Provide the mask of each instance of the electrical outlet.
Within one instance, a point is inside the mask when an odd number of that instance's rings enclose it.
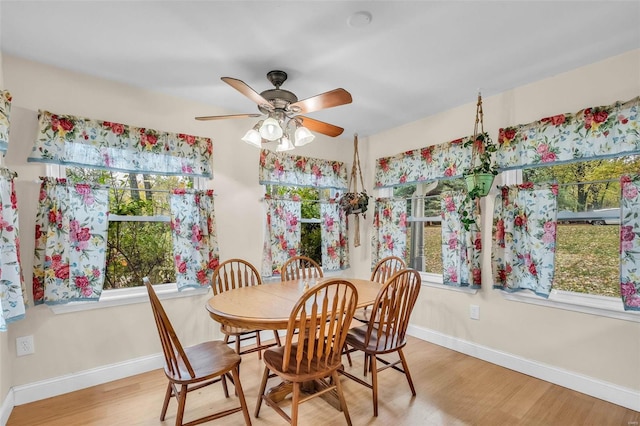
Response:
[[[16,338],[16,346],[17,356],[22,356],[35,353],[33,336],[29,336],[25,336]]]
[[[470,305],[470,318],[475,320],[479,320],[480,313],[480,309],[479,305]]]

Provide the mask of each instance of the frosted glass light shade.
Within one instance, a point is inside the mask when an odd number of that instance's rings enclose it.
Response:
[[[258,148],[261,148],[262,137],[258,131],[254,129],[250,129],[242,138],[243,141],[249,144]]]
[[[294,145],[293,145],[289,139],[285,135],[281,140],[280,144],[276,147],[276,152],[280,152],[287,151],[295,149]]]
[[[268,117],[264,122],[260,128],[259,132],[262,138],[271,141],[281,138],[283,134],[283,131],[278,121],[271,117]]]
[[[296,130],[294,135],[295,139],[295,146],[302,146],[307,144],[313,141],[315,137],[306,127],[300,126]]]

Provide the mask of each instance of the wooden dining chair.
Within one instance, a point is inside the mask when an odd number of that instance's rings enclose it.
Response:
[[[169,319],[148,278],[144,276],[143,281],[146,286],[165,358],[165,374],[169,381],[161,413],[160,420],[164,421],[171,397],[176,397],[178,404],[175,426],[182,425],[187,395],[190,392],[221,381],[225,396],[229,398],[226,377],[232,379],[240,403],[238,407],[223,410],[189,422],[184,425],[193,425],[213,420],[242,411],[246,425],[251,425],[251,422],[239,376],[239,368],[241,357],[221,341],[210,341],[187,347],[182,346]]]
[[[352,425],[337,370],[341,367],[341,355],[348,329],[357,305],[357,292],[354,285],[344,279],[331,279],[313,286],[302,295],[292,310],[289,319],[285,346],[268,349],[264,354],[265,366],[255,413],[257,419],[263,401],[272,408],[292,425],[298,425],[298,406],[305,401],[333,390],[337,393],[347,424]],[[273,374],[292,385],[292,398],[290,416],[281,408],[271,392],[265,392],[267,382]],[[302,395],[302,384],[312,382],[317,392]],[[293,331],[296,327],[300,330],[295,341]]]
[[[402,258],[395,256],[389,256],[380,260],[375,266],[371,275],[370,280],[379,283],[384,283],[394,274],[398,271],[406,268],[406,263]],[[368,306],[363,308],[355,312],[354,319],[365,324],[369,321],[369,315],[370,311]]]
[[[306,256],[295,256],[286,261],[281,268],[281,281],[286,281],[298,279],[306,279],[319,278],[323,277],[323,273],[322,269],[318,263],[312,259]]]
[[[261,285],[262,281],[256,268],[250,263],[244,260],[233,258],[220,263],[214,272],[211,283],[214,296],[223,292],[239,288],[251,286]],[[261,359],[263,350],[273,346],[281,346],[280,338],[277,330],[274,330],[274,343],[261,344],[260,330],[245,329],[222,324],[220,329],[224,336],[224,343],[234,343],[236,352],[240,355],[253,352],[258,352],[258,358]],[[246,349],[241,349],[240,342],[255,338],[256,345]],[[233,341],[229,342],[231,337],[233,337]]]
[[[377,373],[389,367],[405,374],[413,395],[416,395],[406,359],[402,350],[406,344],[406,332],[411,314],[420,290],[421,280],[419,273],[412,269],[403,269],[391,276],[383,286],[375,300],[370,318],[367,324],[349,330],[346,341],[347,352],[360,351],[364,352],[366,368],[371,372],[371,379],[370,383],[342,369],[340,373],[372,390],[374,416],[378,416],[378,400]],[[394,362],[387,361],[379,356],[395,352],[399,355],[399,359]],[[377,361],[385,365],[378,368]],[[401,363],[402,369],[397,365]]]

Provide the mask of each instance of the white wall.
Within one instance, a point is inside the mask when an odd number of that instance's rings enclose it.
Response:
[[[10,359],[8,350],[9,344],[8,333],[0,333],[0,397],[4,397],[6,395],[12,384],[10,374]],[[0,50],[0,90],[6,90],[4,85],[2,59],[2,53]],[[0,166],[4,164],[4,159],[0,159]]]
[[[474,295],[423,287],[413,318],[412,325],[482,346],[635,390],[640,390],[640,323],[636,323],[503,300],[501,292],[491,289],[490,240],[494,193],[484,199],[481,206],[483,214],[483,289]],[[640,95],[640,51],[636,50],[586,67],[493,96],[483,96],[484,127],[496,141],[499,127],[527,123],[559,113],[576,112],[585,107],[611,104],[618,100],[625,101]],[[473,133],[476,93],[469,93],[470,103],[434,116],[423,119],[370,138],[370,151],[365,163],[372,164],[377,158],[429,145],[450,141]],[[480,305],[481,321],[469,320],[469,304]]]
[[[30,282],[33,247],[33,231],[37,194],[36,178],[44,173],[44,166],[25,162],[36,131],[36,111],[42,109],[170,131],[211,137],[214,141],[214,164],[217,220],[221,258],[242,257],[259,265],[262,245],[263,208],[259,202],[262,192],[257,182],[258,151],[239,141],[239,136],[253,123],[245,120],[212,122],[198,122],[193,119],[196,115],[226,113],[205,105],[169,97],[69,72],[5,55],[3,61],[5,86],[13,93],[12,130],[7,165],[19,173],[18,188],[23,261],[26,281]],[[640,385],[640,324],[506,301],[487,284],[477,295],[471,295],[423,286],[413,319],[415,327],[586,376],[638,392]],[[55,316],[46,306],[29,307],[26,319],[12,324],[6,338],[2,336],[0,356],[0,397],[4,397],[8,386],[24,385],[156,353],[160,351],[148,304],[139,304]],[[484,99],[485,127],[495,139],[498,127],[533,121],[545,116],[629,99],[640,94],[640,50]],[[472,134],[476,93],[470,93],[469,104],[360,141],[360,151],[365,183],[371,190],[374,160],[380,157]],[[203,306],[208,296],[167,300],[167,308],[178,329],[184,331],[184,342],[188,344],[218,335],[217,327],[206,314]],[[319,137],[314,143],[300,151],[306,155],[352,162],[351,134],[340,140]],[[361,247],[351,250],[351,276],[368,276],[370,257],[370,217],[361,222]],[[490,235],[488,215],[493,206],[490,197],[485,200],[483,281],[490,284]],[[15,336],[34,335],[36,354],[15,358]],[[481,321],[468,320],[468,310],[471,303],[481,305]]]

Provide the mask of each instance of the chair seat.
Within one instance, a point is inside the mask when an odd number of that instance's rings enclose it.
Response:
[[[364,351],[368,353],[375,353],[379,354],[396,351],[406,345],[406,338],[399,342],[387,342],[386,333],[384,333],[378,338],[377,326],[374,326],[369,339],[368,345],[365,346],[366,337],[367,335],[368,325],[364,325],[351,328],[348,333],[346,339],[346,344],[358,350]]]
[[[265,351],[263,358],[265,363],[269,369],[273,371],[286,380],[294,382],[304,382],[320,378],[326,377],[328,371],[337,370],[342,367],[339,356],[334,359],[339,360],[333,364],[328,364],[324,361],[322,361],[315,355],[309,363],[305,355],[301,366],[301,370],[296,372],[296,356],[297,344],[292,344],[287,371],[283,371],[282,367],[283,363],[284,353],[286,348],[283,346],[271,348]],[[333,359],[330,355],[327,359]]]
[[[183,348],[190,362],[195,374],[195,378],[203,380],[219,376],[236,367],[241,361],[241,357],[232,349],[227,346],[224,342],[218,341],[208,341],[189,347]],[[195,379],[190,377],[189,373],[181,362],[178,371],[171,373],[165,366],[165,374],[169,378],[177,383],[192,383]]]

